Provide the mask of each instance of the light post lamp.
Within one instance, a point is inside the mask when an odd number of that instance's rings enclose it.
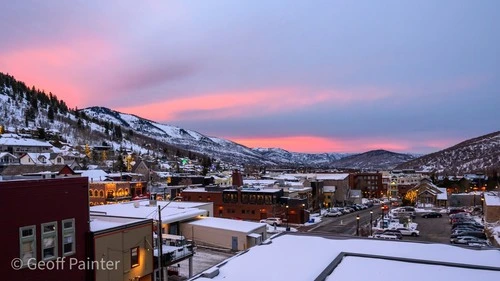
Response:
[[[373,219],[373,211],[370,211],[370,236],[372,236]]]
[[[356,232],[356,236],[359,236],[359,227],[360,217],[358,214],[356,217],[357,225]]]
[[[484,214],[484,197],[481,197],[481,212],[483,216]]]
[[[176,197],[171,200],[164,206],[163,207],[159,206],[158,207],[158,219],[157,232],[158,256],[159,277],[159,281],[163,280],[163,273],[162,254],[163,249],[162,248],[163,244],[162,239],[162,226],[161,211],[166,208],[169,204],[178,199],[182,199],[182,197]]]
[[[384,228],[384,208],[382,205],[381,209],[382,215],[380,223],[380,225],[382,228],[383,230]]]
[[[289,221],[289,212],[288,214],[289,207],[290,206],[286,205],[286,231],[290,231],[289,224],[288,219]]]

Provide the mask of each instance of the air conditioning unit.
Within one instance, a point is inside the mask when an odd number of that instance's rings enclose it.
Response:
[[[140,206],[140,202],[136,201],[135,201],[133,205],[134,205],[135,208],[139,208]]]

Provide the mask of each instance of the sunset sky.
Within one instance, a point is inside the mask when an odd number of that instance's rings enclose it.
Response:
[[[362,152],[373,149],[386,149],[399,152],[427,153],[439,150],[469,138],[500,130],[500,1],[423,0],[419,1],[284,1],[185,1],[0,1],[0,71],[63,98],[70,107],[82,108],[97,105],[197,131],[206,135],[226,138],[251,147],[277,147],[298,152]]]

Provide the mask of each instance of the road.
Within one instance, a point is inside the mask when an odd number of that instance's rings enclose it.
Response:
[[[360,219],[359,222],[360,229],[364,228],[369,230],[370,220],[371,216],[370,211],[373,211],[372,219],[375,221],[377,217],[381,217],[381,211],[379,206],[373,206],[373,207],[363,210],[358,211],[353,213],[343,215],[339,217],[323,217],[321,223],[312,227],[306,228],[300,228],[299,231],[318,232],[328,232],[338,234],[356,235],[357,220],[356,218],[359,214]]]
[[[374,221],[381,216],[381,211],[380,206],[373,206],[371,208],[344,215],[339,217],[323,217],[322,222],[317,225],[301,228],[298,231],[317,232],[327,232],[342,235],[356,235],[356,225],[357,227],[356,217],[360,215],[360,235],[365,236],[369,235],[370,215],[370,211],[373,211],[373,221]],[[409,241],[423,241],[450,244],[449,239],[451,231],[448,215],[444,214],[442,218],[431,218],[427,219],[419,217],[422,214],[417,214],[417,217],[414,221],[419,224],[417,229],[420,231],[420,237],[414,237],[406,236],[402,239]]]

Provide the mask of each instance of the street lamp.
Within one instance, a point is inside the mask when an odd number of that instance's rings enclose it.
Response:
[[[380,225],[382,228],[383,230],[384,228],[384,208],[382,205],[381,209],[382,215],[380,223]]]
[[[373,211],[370,211],[370,236],[372,236],[373,219]]]
[[[286,231],[289,231],[290,230],[289,225],[289,221],[288,223],[289,218],[288,209],[289,211],[289,207],[290,206],[286,205]]]
[[[162,226],[161,211],[166,208],[169,204],[176,200],[181,199],[183,198],[181,197],[176,197],[171,200],[164,206],[163,207],[159,206],[158,207],[158,221],[157,234],[158,238],[157,242],[158,246],[158,255],[159,275],[159,280],[163,280],[162,278],[163,273],[162,254],[162,244],[163,246],[162,239]]]
[[[359,236],[359,227],[360,217],[358,214],[356,217],[357,225],[356,232],[356,236]]]

